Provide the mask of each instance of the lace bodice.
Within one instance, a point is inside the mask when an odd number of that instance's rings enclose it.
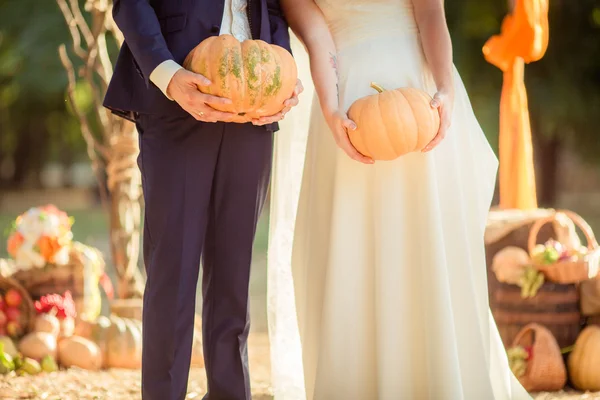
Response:
[[[412,0],[314,0],[323,12],[338,48],[351,43],[380,35],[417,32],[417,25],[414,17]]]

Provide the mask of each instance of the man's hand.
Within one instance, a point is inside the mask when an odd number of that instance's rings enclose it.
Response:
[[[184,69],[179,69],[173,76],[167,88],[167,92],[168,96],[178,103],[180,106],[197,120],[205,122],[215,122],[219,121],[228,122],[236,115],[233,113],[222,112],[214,109],[209,105],[226,104],[231,104],[231,100],[206,94],[199,91],[198,86],[208,86],[212,83],[207,78]]]
[[[253,120],[252,123],[259,126],[281,121],[285,117],[286,113],[290,111],[292,107],[296,106],[299,103],[298,96],[303,92],[304,88],[300,80],[298,79],[293,93],[291,98],[287,99],[284,103],[284,108],[278,113],[272,116],[268,116]]]

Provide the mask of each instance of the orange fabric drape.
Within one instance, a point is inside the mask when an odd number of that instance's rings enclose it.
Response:
[[[499,173],[500,185],[500,208],[532,209],[537,208],[537,201],[529,116],[524,78],[524,64],[539,60],[545,53],[548,43],[548,0],[516,0],[513,13],[504,18],[500,34],[489,39],[483,48],[485,59],[503,71],[503,86],[501,95],[499,149],[500,169]]]

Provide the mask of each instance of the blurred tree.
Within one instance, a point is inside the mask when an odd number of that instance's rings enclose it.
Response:
[[[54,2],[28,0],[12,1],[0,1],[0,186],[39,186],[39,171],[48,160],[60,161],[67,166],[76,159],[85,157],[85,145],[80,135],[78,123],[72,114],[65,106],[65,89],[67,80],[57,53],[58,44],[69,40],[69,34],[60,11]]]
[[[580,0],[576,4],[563,0],[550,0],[549,5],[550,41],[547,53],[542,60],[526,67],[526,81],[535,148],[534,154],[539,170],[538,194],[541,205],[553,205],[556,196],[557,169],[562,148],[569,146],[589,162],[600,163],[600,143],[598,129],[591,121],[600,109],[600,0]],[[460,0],[452,3],[446,10],[455,48],[455,60],[470,95],[475,113],[493,145],[497,146],[499,100],[501,88],[501,72],[485,62],[481,54],[481,47],[491,35],[499,32],[502,19],[509,9],[506,0],[489,0],[477,2],[466,0]]]
[[[0,0],[0,186],[4,175],[11,171],[11,185],[21,184],[37,176],[37,169],[47,160],[60,160],[66,163],[78,157],[85,158],[85,145],[80,135],[78,123],[65,105],[66,78],[56,51],[58,45],[71,40],[59,10],[54,2],[27,0]],[[575,3],[565,0],[550,0],[550,45],[544,59],[527,67],[526,79],[534,139],[536,143],[535,158],[545,173],[538,173],[540,202],[547,205],[552,203],[555,193],[555,170],[561,148],[569,146],[591,162],[600,163],[600,144],[593,121],[600,106],[600,0],[580,0]],[[483,60],[481,48],[490,36],[500,31],[500,23],[508,9],[507,0],[457,0],[447,3],[446,11],[455,49],[455,61],[467,88],[476,114],[493,146],[497,146],[499,100],[502,81],[501,72]],[[111,55],[116,48],[111,44]]]
[[[575,4],[562,0],[550,0],[550,45],[544,60],[529,67],[527,80],[530,96],[532,126],[535,128],[539,166],[545,173],[541,174],[540,197],[548,204],[553,204],[556,196],[556,179],[560,161],[561,149],[566,146],[572,147],[588,162],[600,163],[600,133],[595,125],[589,121],[600,111],[600,0],[580,0]]]

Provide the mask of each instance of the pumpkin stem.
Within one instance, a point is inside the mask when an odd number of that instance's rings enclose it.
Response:
[[[574,350],[574,345],[570,345],[572,346],[568,346],[561,349],[561,354],[565,354],[569,353]]]
[[[380,93],[384,92],[385,90],[382,86],[374,82],[371,82],[370,87],[378,91]]]

